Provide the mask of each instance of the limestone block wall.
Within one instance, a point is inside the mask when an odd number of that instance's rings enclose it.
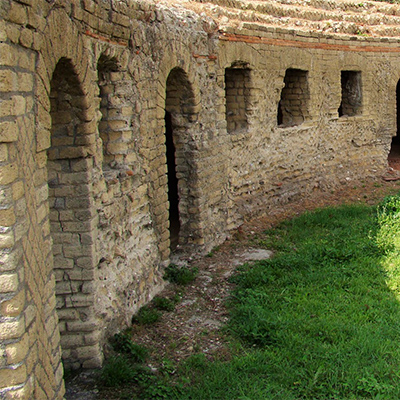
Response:
[[[392,138],[396,133],[396,83],[399,78],[398,54],[390,44],[371,38],[368,49],[363,38],[349,45],[348,37],[338,37],[333,46],[328,38],[325,43],[311,36],[304,45],[304,37],[288,31],[280,43],[284,48],[273,45],[274,41],[269,39],[276,34],[274,29],[258,31],[245,31],[234,28],[221,36],[219,59],[222,66],[230,66],[232,62],[247,63],[250,73],[250,83],[254,87],[248,99],[249,109],[247,115],[248,127],[246,135],[231,133],[232,145],[230,160],[230,187],[234,204],[240,209],[239,215],[256,215],[273,206],[275,202],[289,201],[312,193],[317,190],[329,190],[342,183],[370,176],[379,176],[387,166],[387,158]],[[308,94],[300,103],[304,117],[295,123],[283,123],[281,108],[286,86],[287,71],[304,71],[308,84]],[[357,112],[340,111],[341,103],[350,103],[345,96],[343,100],[341,76],[344,70],[358,75],[353,89],[357,92]],[[304,92],[290,95],[296,102]],[[383,50],[378,57],[377,52]]]
[[[104,345],[108,337],[130,323],[132,315],[163,287],[163,268],[169,263],[171,251],[178,255],[207,252],[247,218],[269,211],[277,202],[286,203],[301,196],[311,196],[316,190],[330,190],[344,182],[379,176],[385,170],[392,136],[396,134],[396,86],[400,76],[399,38],[329,36],[321,32],[306,32],[255,23],[246,12],[241,23],[223,24],[207,12],[199,12],[197,3],[156,3],[128,0],[3,0],[0,11],[0,398],[61,399],[64,392],[63,369],[94,368],[102,366]],[[265,1],[272,14],[292,13],[288,7]],[[389,14],[398,8],[385,9],[381,12]]]

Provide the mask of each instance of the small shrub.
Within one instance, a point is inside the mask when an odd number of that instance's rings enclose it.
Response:
[[[145,325],[152,324],[156,322],[160,319],[161,315],[159,311],[155,309],[153,309],[147,306],[143,306],[139,311],[137,314],[132,317],[132,323],[136,323]]]
[[[124,354],[128,356],[135,362],[139,363],[143,363],[146,359],[148,355],[148,350],[144,347],[139,345],[132,342],[130,335],[126,332],[122,332],[114,335],[112,342],[112,346],[115,351]]]
[[[156,309],[164,311],[169,311],[169,312],[174,310],[175,306],[174,302],[167,298],[163,297],[156,296],[153,300],[153,303]]]
[[[116,387],[130,383],[135,380],[136,374],[129,360],[124,356],[119,355],[109,359],[103,368],[100,375],[101,380],[101,384],[107,387]]]
[[[198,273],[198,269],[195,267],[191,268],[184,266],[185,267],[180,267],[174,264],[170,264],[165,270],[164,279],[168,280],[173,283],[181,285],[185,285],[193,281],[196,277]]]
[[[150,386],[144,387],[142,392],[142,396],[147,399],[157,400],[177,398],[175,397],[183,391],[181,385],[172,385],[166,381],[160,380],[155,380]]]

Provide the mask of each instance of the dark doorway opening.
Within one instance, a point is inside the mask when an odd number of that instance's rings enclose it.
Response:
[[[282,104],[280,100],[278,104],[277,121],[277,125],[279,126],[283,124],[283,119]]]
[[[396,135],[392,139],[391,147],[388,158],[389,166],[396,170],[400,170],[400,79],[396,87],[396,106],[397,120]]]
[[[175,148],[173,140],[173,127],[171,113],[167,111],[165,113],[166,143],[167,172],[168,184],[169,217],[170,243],[171,252],[175,250],[178,244],[179,240],[180,223],[179,216],[179,205],[178,184],[178,180],[176,172],[176,167]]]

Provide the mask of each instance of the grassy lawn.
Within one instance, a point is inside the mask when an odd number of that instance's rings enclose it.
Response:
[[[231,320],[228,328],[232,336],[232,349],[234,356],[231,361],[210,363],[201,355],[193,356],[179,371],[188,383],[177,397],[184,399],[285,399],[400,399],[400,197],[390,197],[377,208],[361,205],[319,210],[285,222],[276,228],[268,231],[260,239],[260,244],[276,252],[272,259],[241,267],[234,279],[237,286],[231,302]]]
[[[274,250],[275,254],[271,259],[241,266],[233,278],[236,287],[229,304],[231,315],[225,334],[230,338],[232,356],[229,360],[209,362],[203,354],[196,354],[177,367],[167,365],[157,377],[139,363],[146,358],[141,348],[131,343],[128,336],[118,336],[119,352],[130,354],[128,358],[120,357],[107,365],[103,373],[103,380],[109,385],[133,383],[135,398],[148,399],[241,400],[350,399],[400,399],[400,196],[390,196],[377,207],[358,205],[321,209],[284,222],[258,236],[258,246]],[[132,390],[122,398],[132,398]],[[136,366],[132,369],[132,359]]]

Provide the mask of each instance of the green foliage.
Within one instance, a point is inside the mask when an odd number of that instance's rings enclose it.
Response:
[[[377,208],[377,219],[380,226],[380,229],[377,235],[377,242],[379,247],[384,251],[391,251],[395,250],[400,251],[400,240],[399,236],[400,224],[400,196],[387,196],[380,204]]]
[[[182,391],[182,385],[178,383],[170,383],[169,374],[175,371],[171,363],[166,361],[161,371],[161,376],[157,375],[147,367],[135,363],[131,358],[124,355],[119,355],[109,359],[101,371],[99,382],[100,387],[112,388],[116,388],[120,389],[130,387],[130,393],[127,398],[131,398],[147,400],[170,399],[176,398]]]
[[[169,399],[176,399],[178,395],[182,392],[182,385],[176,385],[170,384],[168,380],[160,379],[156,377],[153,377],[152,381],[147,384],[143,389],[141,398],[146,399],[156,400]]]
[[[105,365],[101,371],[100,377],[100,381],[103,386],[110,387],[118,387],[134,382],[137,376],[136,370],[132,367],[132,363],[127,357],[119,355],[111,358],[107,361]]]
[[[153,300],[154,307],[158,309],[158,310],[171,312],[172,311],[175,309],[175,305],[174,301],[164,297],[156,296]]]
[[[136,323],[144,325],[154,324],[155,323],[161,318],[161,314],[159,311],[148,306],[145,306],[141,307],[137,314],[135,314],[132,318],[132,323]]]
[[[181,285],[185,285],[193,281],[196,277],[198,273],[198,268],[195,267],[191,268],[185,266],[181,267],[174,264],[170,264],[165,270],[164,279],[168,280],[173,283]]]
[[[139,345],[132,342],[129,332],[121,332],[114,335],[111,343],[113,348],[116,352],[124,354],[128,356],[135,362],[139,363],[143,363],[147,359],[148,355],[148,350],[144,347]]]

